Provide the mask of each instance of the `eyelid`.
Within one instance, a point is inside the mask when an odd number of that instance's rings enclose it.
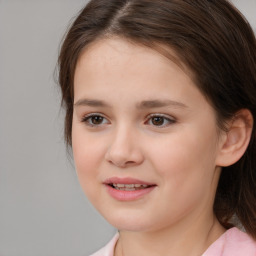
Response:
[[[146,123],[148,123],[149,122],[151,118],[156,117],[161,117],[168,121],[170,123],[163,125],[159,126],[153,125],[154,127],[163,128],[168,127],[168,126],[177,122],[176,118],[173,117],[169,115],[160,113],[152,113],[154,114],[149,114],[146,118]]]
[[[81,118],[81,122],[82,122],[91,127],[99,127],[106,124],[106,123],[104,123],[96,125],[97,124],[91,124],[87,121],[91,118],[97,116],[101,117],[108,121],[107,123],[108,123],[111,123],[107,120],[109,119],[103,114],[98,112],[92,112],[94,113],[90,113],[82,116],[84,117]]]

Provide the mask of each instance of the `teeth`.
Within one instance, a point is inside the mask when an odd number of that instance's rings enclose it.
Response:
[[[113,184],[113,186],[115,189],[128,191],[132,191],[145,188],[149,186],[148,185],[142,184]]]
[[[123,184],[112,184],[116,187],[122,188],[126,186]]]

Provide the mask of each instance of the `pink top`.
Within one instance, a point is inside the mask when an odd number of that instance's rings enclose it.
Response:
[[[256,256],[256,242],[250,236],[236,228],[232,228],[228,230],[211,245],[202,256]],[[118,236],[118,232],[113,238],[107,245],[97,252],[90,256],[113,256],[115,245],[118,239],[119,235]]]

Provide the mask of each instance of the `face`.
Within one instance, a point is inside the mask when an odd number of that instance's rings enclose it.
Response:
[[[72,144],[75,163],[79,181],[86,195],[99,212],[113,225],[121,230],[140,231],[156,230],[176,225],[180,223],[192,223],[200,216],[206,219],[212,216],[212,207],[220,170],[216,166],[219,151],[216,118],[212,108],[184,70],[154,50],[134,44],[121,39],[113,38],[96,42],[83,52],[77,64],[74,82],[74,107],[72,131]]]

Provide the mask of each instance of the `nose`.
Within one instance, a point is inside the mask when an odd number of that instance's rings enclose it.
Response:
[[[144,161],[144,157],[142,152],[138,138],[135,133],[132,132],[131,129],[119,129],[119,130],[115,132],[114,136],[112,136],[110,144],[107,150],[105,155],[105,159],[110,163],[120,168],[124,168],[139,165]]]

